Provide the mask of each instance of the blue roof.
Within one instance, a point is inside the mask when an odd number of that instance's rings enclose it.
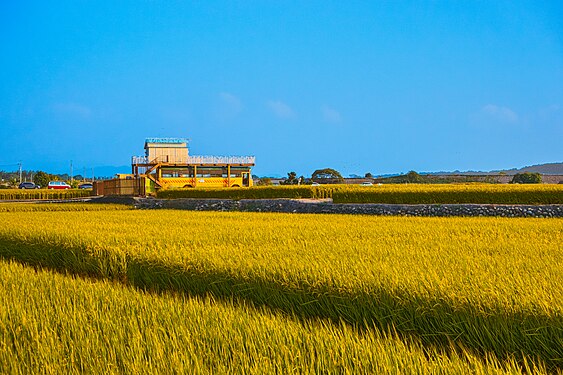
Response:
[[[189,139],[187,138],[146,138],[145,143],[150,143],[175,144],[188,143]]]

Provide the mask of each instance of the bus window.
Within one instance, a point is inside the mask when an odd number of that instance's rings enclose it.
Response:
[[[187,167],[189,168],[179,170],[179,173],[181,177],[187,177],[191,178],[194,177],[194,171],[193,167]]]
[[[222,177],[223,173],[223,168],[221,167],[201,167],[197,169],[197,177]]]

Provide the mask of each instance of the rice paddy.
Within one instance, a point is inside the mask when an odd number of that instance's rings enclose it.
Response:
[[[48,200],[59,199],[80,198],[92,196],[92,190],[82,189],[56,190],[40,189],[26,190],[24,189],[0,189],[0,200]]]
[[[126,368],[146,372],[171,368],[179,372],[279,372],[492,373],[546,372],[563,370],[563,219],[369,217],[365,216],[122,210],[115,206],[81,205],[61,211],[61,205],[44,204],[35,212],[0,209],[1,305],[10,307],[0,312],[0,360],[11,373],[26,373],[38,368],[52,369],[44,372],[121,372]]]
[[[475,204],[563,204],[563,185],[551,184],[532,185],[504,184],[384,184],[366,187],[355,185],[329,185],[313,186],[309,185],[295,186],[267,186],[247,188],[199,189],[178,189],[162,190],[156,195],[160,198],[195,198],[250,199],[304,198],[315,199],[332,198],[335,203],[374,203],[397,204],[462,204],[466,203]]]

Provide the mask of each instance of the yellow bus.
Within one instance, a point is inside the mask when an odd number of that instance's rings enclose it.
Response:
[[[189,157],[185,160],[173,162],[155,160],[149,161],[144,157],[134,157],[132,163],[133,175],[137,177],[145,177],[145,190],[148,194],[160,189],[179,188],[198,188],[249,187],[253,186],[251,168],[254,164],[254,157],[197,157]]]
[[[234,187],[249,187],[253,185],[251,174],[251,169],[255,164],[255,156],[194,156],[188,154],[188,138],[147,138],[145,142],[145,156],[132,156],[132,175],[139,179],[144,178],[143,186],[148,194],[160,189],[177,188],[194,188],[207,187],[211,188]]]
[[[231,187],[249,187],[253,185],[250,166],[228,165],[196,165],[174,166],[163,166],[157,170],[157,180],[161,188],[185,188],[208,187],[212,188]]]

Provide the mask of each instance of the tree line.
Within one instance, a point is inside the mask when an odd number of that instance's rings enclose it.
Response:
[[[331,168],[319,169],[314,171],[310,178],[307,178],[302,175],[298,177],[295,171],[288,172],[286,177],[279,183],[282,185],[297,185],[318,183],[325,184],[329,184],[344,183],[344,179],[339,171]],[[452,176],[440,176],[424,175],[420,174],[415,171],[409,171],[408,173],[384,178],[376,178],[369,172],[364,175],[364,178],[373,180],[374,182],[389,183],[448,183],[461,182]],[[542,177],[540,173],[525,172],[515,174],[510,182],[514,184],[533,184],[542,182]],[[464,176],[467,182],[483,182],[494,183],[496,182],[493,177],[485,181],[478,181],[471,175]],[[257,185],[272,185],[271,178],[267,177],[259,178]]]
[[[68,174],[52,174],[42,171],[38,171],[22,170],[21,175],[21,182],[31,182],[42,187],[47,187],[49,181],[64,181],[71,182],[71,176]],[[16,188],[20,182],[20,174],[18,171],[12,172],[0,171],[0,188]],[[80,174],[72,176],[72,182],[71,186],[76,187],[82,181],[87,179]]]

